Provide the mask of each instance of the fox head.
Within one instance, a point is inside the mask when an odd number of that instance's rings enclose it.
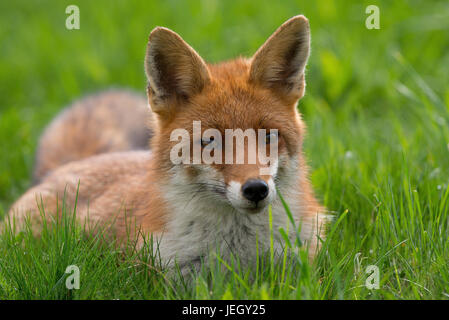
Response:
[[[208,64],[176,32],[158,26],[150,33],[145,62],[145,70],[149,82],[147,92],[151,109],[157,116],[157,127],[152,142],[153,155],[157,164],[156,170],[162,173],[160,183],[168,186],[167,192],[181,190],[178,196],[188,196],[215,201],[219,206],[230,207],[247,214],[262,212],[276,197],[276,190],[287,191],[296,183],[302,167],[302,141],[304,126],[296,107],[298,100],[304,95],[305,85],[304,73],[310,49],[309,22],[304,16],[294,16],[277,29],[250,59],[242,58],[218,64]],[[172,161],[173,149],[186,151],[182,162]],[[227,138],[229,130],[243,133],[243,141],[232,143],[238,136]],[[180,130],[188,135],[185,140],[173,139],[173,133]],[[219,161],[205,163],[204,158],[206,154]],[[195,151],[201,155],[199,161],[195,161]],[[243,159],[237,159],[241,150],[244,154]],[[224,159],[230,150],[232,155],[230,159]],[[195,129],[200,133],[195,135]]]

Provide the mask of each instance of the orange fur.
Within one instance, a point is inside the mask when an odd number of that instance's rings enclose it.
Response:
[[[139,149],[147,149],[151,131],[145,123],[152,120],[151,114],[148,110],[146,101],[143,97],[130,91],[122,90],[109,90],[99,94],[91,95],[75,102],[54,119],[44,132],[39,142],[36,157],[36,164],[34,170],[34,182],[38,182],[52,170],[66,163],[82,159],[94,155],[103,153]]]
[[[151,151],[112,153],[97,155],[99,141],[94,138],[84,143],[85,154],[77,155],[77,161],[64,164],[59,142],[55,143],[55,129],[51,126],[44,134],[51,139],[42,144],[40,157],[45,159],[47,151],[56,159],[48,162],[63,165],[56,169],[51,164],[45,170],[37,169],[37,176],[42,178],[44,172],[52,171],[42,179],[41,183],[27,191],[11,208],[10,215],[22,222],[27,213],[36,218],[38,211],[36,197],[41,197],[47,211],[57,214],[56,201],[61,201],[65,190],[68,196],[67,203],[74,207],[74,195],[80,180],[77,208],[78,218],[103,223],[117,219],[112,229],[119,237],[126,237],[125,217],[133,218],[140,229],[146,233],[160,234],[170,228],[172,220],[183,214],[168,196],[182,186],[173,183],[174,171],[179,170],[194,185],[202,174],[203,167],[187,164],[178,169],[170,160],[170,149],[176,143],[169,140],[173,129],[184,128],[191,133],[193,120],[201,120],[203,131],[208,128],[215,128],[223,132],[227,129],[278,129],[280,133],[279,149],[282,159],[277,177],[259,176],[260,163],[252,164],[213,164],[209,169],[223,178],[222,185],[228,187],[232,180],[241,183],[251,178],[279,179],[279,187],[291,199],[297,221],[307,221],[309,230],[308,238],[313,252],[320,246],[316,236],[324,237],[324,233],[314,231],[323,221],[323,209],[315,199],[309,180],[302,149],[305,126],[296,107],[297,101],[303,96],[305,87],[304,69],[309,52],[309,29],[307,20],[301,15],[289,20],[276,31],[251,59],[241,58],[213,65],[208,64],[174,32],[164,28],[157,28],[151,33],[146,58],[146,70],[149,82],[148,99],[155,116],[154,136],[151,142]],[[216,207],[229,205],[206,200],[198,205],[212,211]],[[64,143],[80,143],[80,139],[69,136],[79,129],[69,131]],[[105,135],[115,142],[115,133]],[[103,129],[105,125],[101,120],[97,125]],[[107,117],[105,108],[100,118]],[[122,136],[119,132],[117,140],[121,142]]]

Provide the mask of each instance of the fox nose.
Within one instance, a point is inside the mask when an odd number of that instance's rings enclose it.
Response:
[[[269,192],[268,184],[264,181],[259,179],[251,179],[247,181],[246,181],[242,187],[242,193],[245,198],[256,203],[266,198]]]

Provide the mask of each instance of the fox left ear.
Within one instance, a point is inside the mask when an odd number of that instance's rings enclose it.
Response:
[[[290,97],[296,100],[300,98],[304,95],[305,84],[304,73],[310,50],[310,32],[308,20],[302,15],[298,15],[288,20],[277,29],[255,54],[252,59],[249,80],[263,86],[277,91],[284,96]]]
[[[206,64],[196,51],[191,47],[176,33],[166,28],[158,27],[151,32],[147,48],[145,60],[145,70],[149,82],[148,89],[148,94],[150,101],[151,108],[156,112],[164,111],[166,106],[166,102],[171,99],[188,98],[200,92],[203,88],[210,80],[209,72]]]

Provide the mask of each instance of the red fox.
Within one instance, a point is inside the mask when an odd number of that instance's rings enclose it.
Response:
[[[254,261],[258,248],[264,250],[270,248],[270,229],[274,232],[275,248],[280,249],[283,241],[278,229],[289,230],[289,237],[295,238],[293,227],[286,227],[290,222],[278,193],[284,198],[294,216],[297,225],[301,224],[301,239],[308,245],[311,256],[315,254],[324,235],[325,210],[315,198],[308,177],[308,171],[302,150],[305,126],[295,105],[305,92],[305,69],[310,49],[309,21],[301,14],[290,19],[278,28],[251,58],[241,58],[216,64],[208,64],[177,33],[159,26],[150,33],[145,60],[145,69],[148,80],[147,96],[154,120],[150,151],[121,151],[141,146],[143,135],[137,134],[137,144],[132,140],[136,135],[129,128],[142,126],[143,112],[129,108],[112,111],[116,98],[108,98],[99,115],[89,119],[89,114],[99,106],[93,102],[88,112],[80,113],[77,130],[72,130],[70,115],[62,116],[46,130],[38,152],[38,164],[35,174],[40,183],[27,191],[9,210],[19,225],[28,214],[35,223],[40,220],[38,205],[42,204],[46,212],[58,214],[56,205],[66,192],[66,203],[74,207],[78,182],[77,219],[103,223],[114,220],[111,230],[119,239],[127,236],[126,219],[132,218],[143,234],[150,234],[157,238],[161,258],[169,264],[184,267],[197,264],[217,247],[225,258],[235,253],[243,261]],[[267,164],[258,159],[251,164],[246,157],[243,163],[213,163],[177,162],[172,159],[172,150],[180,141],[173,138],[172,132],[182,128],[191,139],[194,135],[192,123],[201,122],[201,134],[212,128],[225,136],[227,129],[277,130],[277,135],[267,134],[261,141],[277,149],[277,158]],[[216,154],[229,147],[222,141],[192,138],[186,146],[188,160],[194,156],[192,150],[204,150],[213,142]],[[123,124],[123,133],[112,130],[107,122],[109,112],[117,112]],[[92,125],[105,132],[98,136],[89,130],[84,131],[82,125],[95,121]],[[242,145],[246,152],[254,142],[248,140]],[[270,223],[268,210],[271,204],[272,218]],[[135,112],[138,116],[129,117],[129,112]],[[262,173],[263,168],[270,169]]]

